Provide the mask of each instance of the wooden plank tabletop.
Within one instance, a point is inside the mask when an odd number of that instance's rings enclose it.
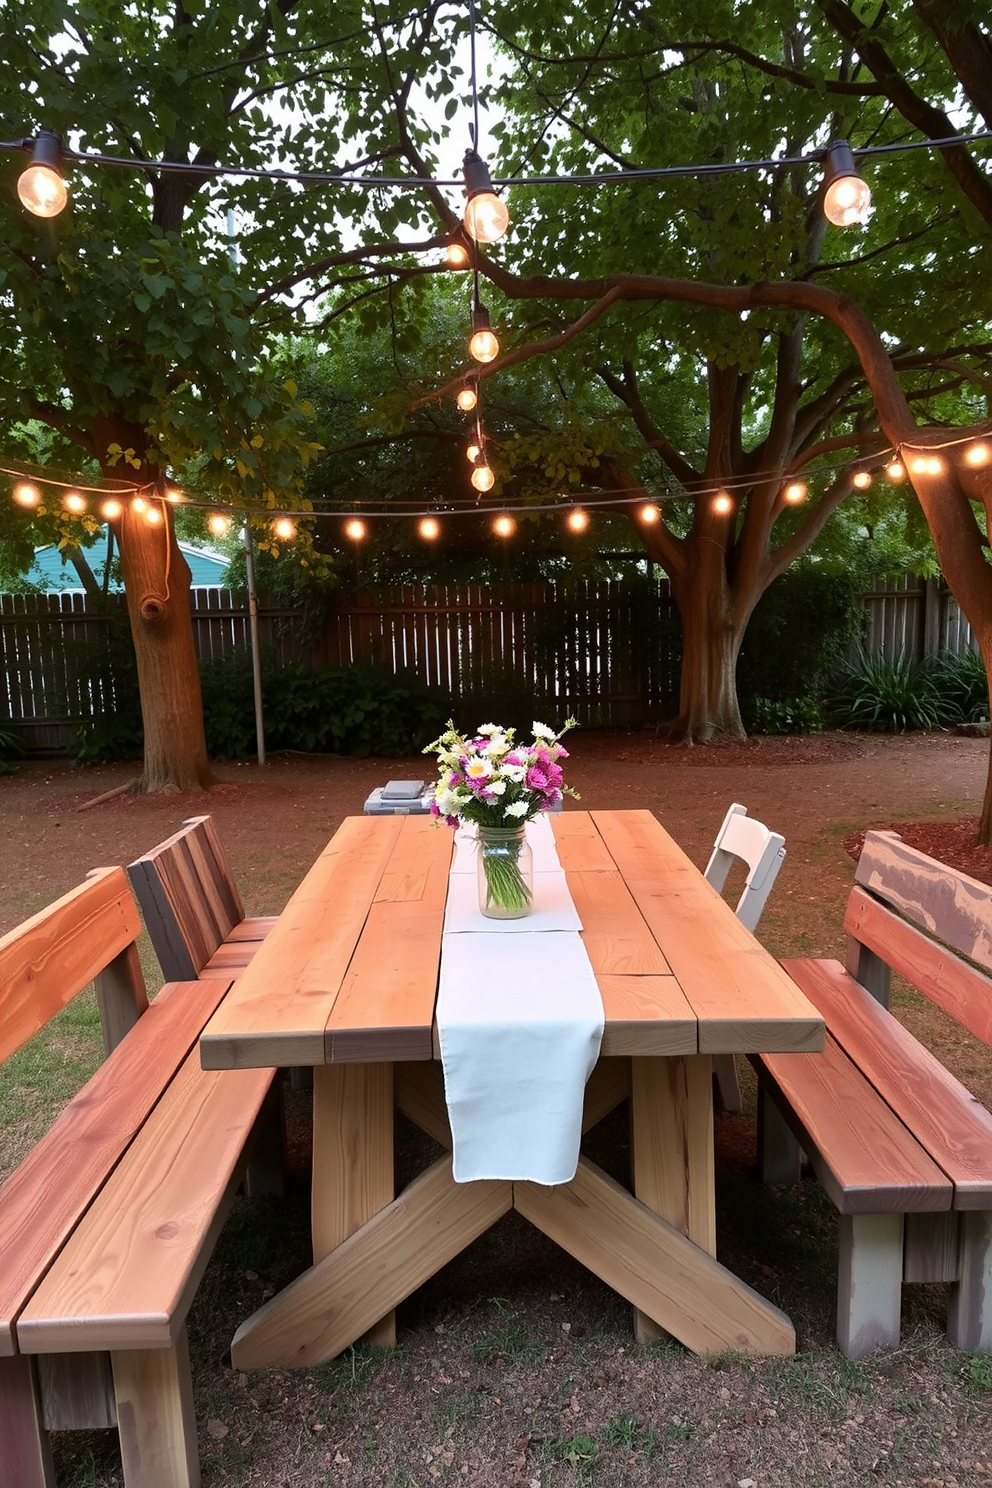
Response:
[[[347,818],[288,903],[278,922],[203,1034],[200,1053],[206,1069],[431,1058],[433,1017],[453,835],[423,816]],[[648,811],[575,812],[551,818],[560,860],[584,928],[583,939],[605,1003],[604,1055],[806,1051],[823,1046],[823,1019]]]

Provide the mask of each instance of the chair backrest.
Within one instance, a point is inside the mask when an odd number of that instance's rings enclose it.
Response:
[[[135,944],[142,927],[137,907],[121,867],[96,869],[82,884],[0,938],[0,1062],[7,1059],[91,982],[95,983],[107,1051],[114,1047],[148,1004]]]
[[[244,916],[243,905],[226,855],[210,816],[189,818],[178,832],[127,866],[127,872],[145,919],[146,928],[167,981],[196,979],[205,964]]]
[[[754,931],[786,854],[783,836],[772,832],[759,821],[748,816],[746,806],[735,803],[730,806],[719,831],[705,873],[706,880],[717,890],[722,890],[735,859],[744,860],[749,871],[736,909],[737,916],[749,930]]]

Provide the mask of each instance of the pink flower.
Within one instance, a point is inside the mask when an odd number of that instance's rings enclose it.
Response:
[[[544,791],[549,782],[548,777],[544,770],[537,765],[533,765],[527,772],[526,779],[526,783],[529,788],[539,791]]]

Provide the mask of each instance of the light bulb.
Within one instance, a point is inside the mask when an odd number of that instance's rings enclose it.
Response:
[[[823,210],[828,220],[833,224],[841,227],[867,222],[872,204],[870,189],[857,172],[852,151],[846,141],[838,141],[828,147],[826,154],[825,183]]]
[[[494,332],[488,328],[483,328],[474,333],[469,343],[469,351],[472,358],[484,365],[492,361],[499,355],[499,342]]]
[[[471,482],[474,488],[481,492],[489,491],[495,483],[495,475],[491,468],[485,463],[476,465],[472,473]]]
[[[508,537],[512,535],[516,528],[516,524],[511,516],[504,514],[496,518],[493,524],[493,529],[496,534],[502,537]]]
[[[296,526],[292,519],[285,517],[280,517],[273,522],[272,530],[275,536],[282,541],[290,541],[296,534]]]
[[[67,491],[62,499],[62,504],[65,510],[77,515],[85,513],[87,509],[87,503],[86,499],[80,492],[74,491]]]
[[[161,509],[156,505],[149,505],[144,514],[145,520],[150,526],[156,526],[162,523],[163,517]]]
[[[944,469],[944,465],[942,459],[937,456],[930,456],[926,461],[926,473],[932,475],[937,475],[942,473]]]
[[[981,467],[992,461],[992,448],[987,443],[980,441],[969,446],[965,453],[965,460],[968,465],[975,468]]]
[[[34,215],[47,219],[57,216],[67,205],[68,193],[60,172],[62,153],[61,140],[51,132],[40,132],[34,143],[31,163],[19,176],[17,188],[19,198],[23,206]]]
[[[466,450],[466,455],[470,463],[474,464],[481,451],[481,447],[475,443],[470,443]]]
[[[862,470],[855,473],[852,478],[852,483],[854,487],[861,490],[868,489],[872,483],[872,475],[867,471]]]
[[[466,382],[458,394],[456,399],[458,407],[463,411],[468,412],[474,410],[477,405],[478,397],[476,388],[472,382]]]
[[[21,482],[14,486],[12,495],[15,502],[26,509],[32,509],[38,507],[41,501],[41,494],[38,487],[29,482]]]
[[[721,491],[715,497],[712,504],[713,510],[719,514],[729,514],[733,509],[733,501],[730,495],[725,491]]]
[[[231,526],[231,518],[220,512],[215,512],[210,515],[207,524],[211,533],[219,537],[225,536],[229,533]]]
[[[430,516],[422,519],[418,525],[418,531],[421,537],[426,540],[433,541],[440,535],[440,525],[438,521]]]
[[[651,503],[647,503],[640,508],[638,512],[639,519],[646,525],[652,525],[657,523],[660,519],[660,511],[658,507]]]
[[[101,516],[106,520],[111,521],[119,519],[122,515],[124,510],[122,502],[116,498],[108,498],[101,504],[100,509]]]
[[[784,500],[790,504],[800,504],[806,500],[807,494],[807,487],[803,482],[797,481],[789,483],[785,488],[783,494]]]
[[[468,149],[465,154],[463,165],[467,203],[464,216],[465,229],[476,242],[489,243],[497,241],[506,231],[509,221],[509,214],[505,205],[495,193],[488,168],[474,149]]]
[[[571,511],[567,518],[567,525],[571,531],[579,533],[584,531],[588,528],[590,521],[589,514],[580,507]]]
[[[181,491],[175,488],[167,488],[165,492],[165,500],[173,504],[181,503],[183,499],[183,495]]]
[[[898,460],[893,460],[886,468],[885,472],[888,479],[893,482],[900,482],[904,480],[906,475],[906,471],[902,462]]]
[[[140,515],[147,511],[148,507],[148,503],[146,499],[140,496],[135,496],[131,503],[131,512]]]
[[[449,267],[453,269],[463,269],[468,267],[470,259],[468,248],[459,238],[452,238],[449,242],[446,249],[446,260]]]
[[[360,541],[365,538],[367,529],[364,522],[356,518],[348,521],[345,526],[345,533],[348,538],[354,541]]]

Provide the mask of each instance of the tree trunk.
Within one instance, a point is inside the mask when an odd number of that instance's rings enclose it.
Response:
[[[202,789],[215,783],[207,758],[199,674],[189,605],[190,572],[177,544],[169,509],[165,503],[157,503],[165,518],[157,526],[149,525],[144,516],[126,510],[119,527],[120,561],[137,664],[144,737],[144,763],[140,786],[143,792]]]
[[[736,663],[745,628],[737,619],[722,562],[710,565],[706,576],[696,568],[688,584],[671,583],[683,627],[683,651],[680,675],[680,710],[671,730],[672,736],[691,742],[708,742],[718,738],[745,739],[737,694]]]

